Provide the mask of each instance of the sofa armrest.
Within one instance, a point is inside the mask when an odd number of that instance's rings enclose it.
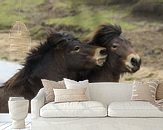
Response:
[[[45,93],[43,88],[41,89],[40,89],[38,93],[31,101],[31,115],[32,119],[38,118],[40,115],[40,111],[41,107],[45,104]]]

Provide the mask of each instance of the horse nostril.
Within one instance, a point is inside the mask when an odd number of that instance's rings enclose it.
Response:
[[[131,64],[134,66],[138,66],[139,65],[139,61],[137,59],[133,58],[131,58]]]
[[[103,55],[107,55],[107,50],[105,49],[101,50],[100,49],[100,54]]]

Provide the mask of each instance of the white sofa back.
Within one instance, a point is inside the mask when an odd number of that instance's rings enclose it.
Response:
[[[94,100],[99,101],[105,104],[109,105],[111,102],[116,101],[129,101],[131,99],[132,87],[132,83],[123,83],[107,82],[101,82],[99,83],[90,83],[89,91],[90,91],[91,100]]]

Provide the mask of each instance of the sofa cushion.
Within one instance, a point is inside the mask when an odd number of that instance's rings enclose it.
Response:
[[[107,116],[107,108],[105,104],[104,106],[101,102],[93,101],[87,101],[83,102],[71,102],[61,103],[57,103],[51,102],[47,104],[40,109],[40,116],[43,117],[103,117]]]
[[[108,110],[108,116],[115,117],[163,117],[163,111],[161,111],[156,107],[149,102],[139,101],[129,101],[125,102],[113,102],[109,105]]]
[[[90,100],[89,87],[89,81],[87,80],[80,81],[78,82],[74,80],[69,80],[71,79],[64,78],[64,82],[67,89],[73,89],[86,88],[86,94],[89,100]]]
[[[157,89],[156,96],[157,101],[158,100],[163,99],[163,80],[161,81],[160,82]]]
[[[159,82],[158,80],[151,80],[147,81],[134,81],[133,84],[132,95],[131,100],[138,101],[149,101],[154,102],[155,98],[156,92]]]
[[[66,88],[64,82],[65,81],[57,81],[59,82],[44,79],[41,79],[42,83],[44,87],[46,102],[46,103],[54,101],[55,97],[53,90],[54,89],[62,89]]]
[[[78,89],[52,89],[54,90],[55,100],[54,99],[55,103],[64,102],[73,102],[77,101],[75,102],[82,101],[87,101],[88,99],[89,98],[85,95],[86,89],[87,88],[82,88]]]

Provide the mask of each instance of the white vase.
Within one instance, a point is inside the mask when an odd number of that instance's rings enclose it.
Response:
[[[15,129],[21,129],[25,128],[25,118],[27,117],[29,104],[29,100],[26,100],[22,97],[10,97],[9,102],[8,100],[9,114],[11,116],[12,122],[12,128]]]

